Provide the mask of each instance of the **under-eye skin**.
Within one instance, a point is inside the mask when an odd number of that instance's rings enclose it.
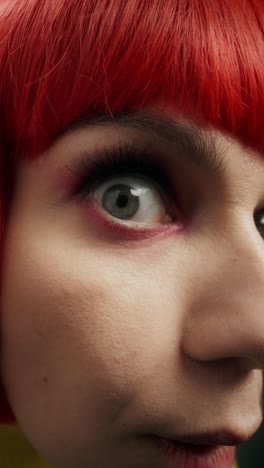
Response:
[[[157,231],[169,225],[178,226],[182,225],[183,217],[179,204],[179,197],[170,176],[158,161],[161,156],[157,154],[154,159],[153,150],[141,149],[132,143],[119,143],[108,147],[104,147],[91,153],[83,152],[80,158],[67,168],[78,176],[78,183],[74,190],[74,196],[86,203],[93,209],[98,210],[97,217],[104,217],[111,221],[120,231],[121,223],[127,229],[142,229],[145,233],[148,229],[152,230],[156,227]]]

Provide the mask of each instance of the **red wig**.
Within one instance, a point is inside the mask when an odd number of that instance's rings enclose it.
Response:
[[[264,153],[264,15],[263,0],[38,0],[5,0],[0,9],[0,118],[2,183],[0,203],[2,241],[5,230],[5,206],[11,198],[10,168],[19,156],[33,157],[46,149],[54,140],[58,133],[74,120],[105,113],[112,115],[126,110],[139,109],[161,102],[193,119],[199,117],[206,123],[237,138],[240,142]],[[14,418],[6,402],[0,409],[0,416],[10,421]]]

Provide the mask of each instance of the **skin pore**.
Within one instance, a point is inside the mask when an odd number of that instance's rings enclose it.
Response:
[[[190,146],[190,137],[166,138],[165,132],[140,123],[106,121],[69,129],[42,155],[34,161],[24,159],[17,166],[14,196],[8,221],[3,268],[1,310],[2,376],[9,400],[19,423],[31,442],[54,468],[135,468],[162,468],[165,462],[144,437],[148,434],[164,436],[225,432],[248,438],[261,423],[262,369],[264,365],[264,325],[263,302],[264,274],[264,241],[260,231],[261,217],[253,217],[264,208],[264,169],[263,156],[243,147],[236,141],[213,130],[200,132],[205,145]],[[163,198],[166,187],[159,189],[156,181],[146,173],[148,191],[137,192],[144,208],[133,219],[121,220],[110,215],[98,201],[111,184],[105,179],[98,184],[95,198],[80,197],[81,180],[75,162],[85,151],[92,155],[98,150],[128,143],[153,155],[153,162],[168,179],[170,188]],[[129,170],[111,177],[112,184],[142,183],[142,173]],[[189,128],[184,121],[179,131]]]

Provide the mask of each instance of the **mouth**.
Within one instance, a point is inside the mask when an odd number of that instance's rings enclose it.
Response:
[[[165,464],[164,467],[169,468],[231,468],[234,462],[236,446],[246,441],[250,437],[243,437],[231,433],[221,432],[216,433],[188,435],[180,436],[171,434],[169,435],[155,435],[147,436],[150,442],[160,454]]]
[[[180,443],[190,445],[199,446],[203,445],[210,446],[236,446],[246,441],[253,436],[253,433],[246,437],[238,435],[233,433],[223,432],[217,432],[215,433],[211,433],[183,435],[180,436],[171,434],[169,435],[157,435],[158,438],[163,438],[172,442]]]
[[[231,468],[235,458],[235,447],[233,446],[197,445],[187,444],[168,440],[166,439],[157,439],[153,442],[156,446],[156,447],[164,459],[165,465],[166,468]]]

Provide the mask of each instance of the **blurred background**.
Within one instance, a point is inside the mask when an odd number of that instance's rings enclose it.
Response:
[[[264,468],[264,424],[262,424],[260,428],[253,437],[250,441],[240,445],[237,450],[237,459],[239,464],[239,468]]]

